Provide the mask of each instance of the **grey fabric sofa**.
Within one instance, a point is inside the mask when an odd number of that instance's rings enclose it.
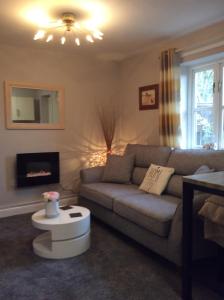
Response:
[[[81,184],[79,196],[79,204],[89,208],[93,215],[123,233],[157,253],[178,265],[181,265],[182,220],[182,176],[193,174],[200,166],[205,165],[218,171],[224,170],[224,151],[198,150],[180,150],[167,147],[132,144],[128,144],[124,153],[135,155],[135,163],[130,184],[126,184],[106,183],[101,181],[104,167],[97,167],[81,170]],[[164,193],[160,196],[149,194],[138,189],[151,163],[175,168],[175,173],[171,178]],[[195,259],[207,256],[214,252],[215,245],[203,239],[203,225],[201,220],[197,216],[197,211],[200,209],[208,195],[197,192],[194,198],[194,247],[193,251]]]

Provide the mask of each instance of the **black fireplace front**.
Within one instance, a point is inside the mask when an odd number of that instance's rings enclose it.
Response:
[[[54,183],[58,183],[60,175],[59,172],[59,152],[45,152],[41,153],[31,153],[17,154],[17,187],[23,187],[37,185],[49,184]]]

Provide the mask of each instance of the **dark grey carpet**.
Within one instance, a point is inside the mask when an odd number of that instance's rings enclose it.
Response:
[[[31,226],[30,215],[23,215],[0,219],[0,300],[24,300],[28,299],[37,300],[131,300],[152,300],[169,299],[173,300],[180,299],[180,277],[174,266],[100,223],[95,221],[92,223],[92,244],[91,249],[81,256],[63,260],[49,260],[40,258],[33,254],[32,249],[32,241],[40,232]],[[210,290],[202,286],[198,285],[194,287],[195,299],[211,300],[222,299]]]

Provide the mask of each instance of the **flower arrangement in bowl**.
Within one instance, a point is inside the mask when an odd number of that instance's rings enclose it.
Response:
[[[49,191],[51,192],[45,192],[42,194],[46,203],[45,209],[46,217],[48,218],[52,218],[57,217],[60,213],[59,206],[59,202],[60,194],[58,192],[54,191]]]

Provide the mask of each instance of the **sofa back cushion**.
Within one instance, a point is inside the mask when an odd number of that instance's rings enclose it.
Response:
[[[125,154],[134,154],[135,156],[135,166],[137,167],[148,168],[152,163],[157,165],[166,166],[169,157],[171,152],[171,148],[170,147],[156,146],[147,145],[133,144],[128,144],[125,151]]]
[[[132,183],[136,185],[140,185],[143,181],[145,176],[148,169],[149,168],[145,168],[135,167],[133,171],[132,178]]]
[[[131,154],[129,155],[120,156],[118,155],[109,155],[103,172],[102,180],[103,182],[120,183],[129,183],[131,179],[133,169],[134,161],[135,156]]]
[[[183,176],[174,174],[170,179],[166,188],[165,193],[181,198],[182,197],[183,183]],[[214,169],[210,169],[208,166],[204,165],[202,165],[193,173],[196,174],[202,174],[214,172]]]
[[[215,169],[215,171],[223,171],[224,169],[224,150],[184,150],[176,149],[174,150],[173,150],[169,158],[167,165],[167,167],[171,167],[175,169],[175,174],[182,175],[191,175],[195,173],[195,172],[200,166],[205,165],[212,169]]]
[[[179,175],[172,175],[172,176],[169,181],[165,191],[166,194],[169,194],[177,197],[182,198],[183,179],[183,176]]]

